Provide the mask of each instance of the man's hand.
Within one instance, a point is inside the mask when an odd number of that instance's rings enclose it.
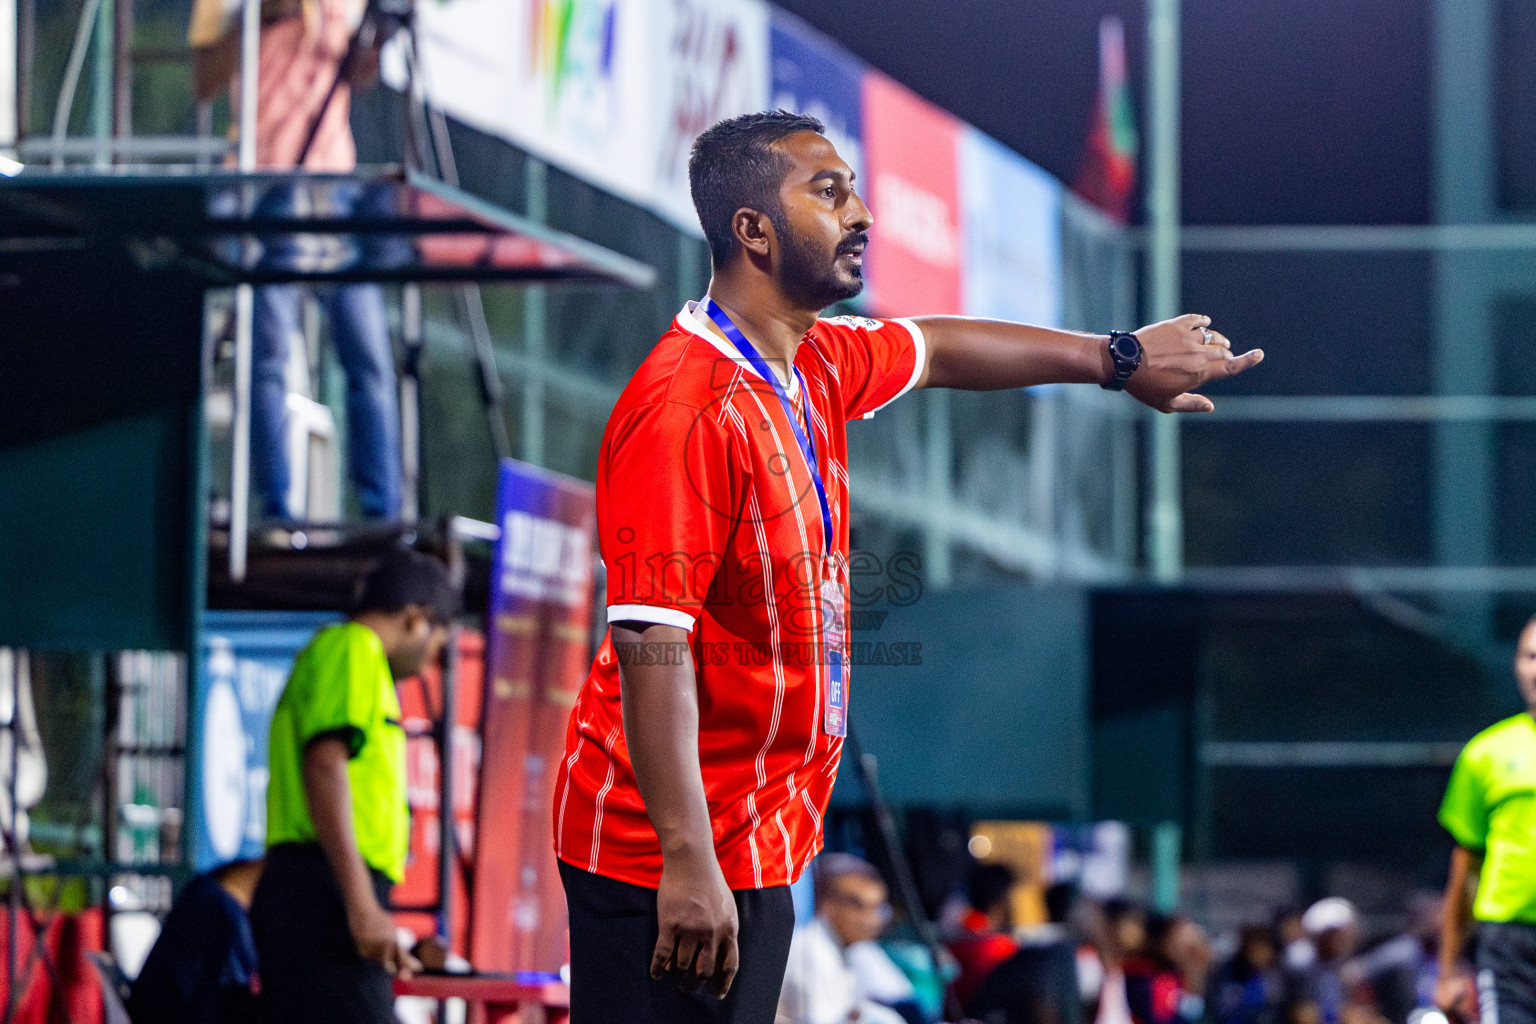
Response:
[[[1229,378],[1258,364],[1263,358],[1262,350],[1255,349],[1236,357],[1227,338],[1209,329],[1210,317],[1187,313],[1182,316],[1145,327],[1135,333],[1143,349],[1142,362],[1127,383],[1125,390],[1141,402],[1161,412],[1210,412],[1215,408],[1210,399],[1192,392],[1211,381]]]
[[[650,967],[652,978],[659,978],[669,970],[681,971],[683,988],[695,989],[707,983],[718,998],[726,996],[740,965],[737,942],[738,918],[734,899],[711,848],[697,855],[679,855],[665,858],[657,896],[659,935]]]
[[[358,952],[363,958],[377,962],[392,976],[408,978],[423,966],[400,941],[390,916],[376,902],[371,905],[348,910],[348,925]]]

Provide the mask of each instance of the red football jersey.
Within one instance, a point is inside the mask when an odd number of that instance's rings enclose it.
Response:
[[[822,582],[830,575],[848,591],[848,493],[846,421],[870,415],[914,386],[925,362],[924,338],[915,323],[852,317],[818,320],[794,356],[808,392],[791,373],[787,390],[804,427],[807,416],[833,522],[833,550],[827,553],[820,502],[783,405],[769,386],[690,302],[635,373],[608,419],[596,472],[600,550],[607,572],[608,620],[671,624],[687,629],[698,689],[700,762],[718,858],[726,881],[735,890],[793,882],[822,846],[822,817],[831,793],[843,741],[821,727],[828,666],[820,648]],[[605,638],[574,706],[555,787],[556,856],[575,867],[652,889],[659,884],[663,856],[631,769],[623,732],[619,671],[610,637]]]

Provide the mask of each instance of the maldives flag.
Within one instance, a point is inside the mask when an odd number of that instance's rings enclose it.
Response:
[[[1092,125],[1083,160],[1073,188],[1076,192],[1122,223],[1128,222],[1136,180],[1138,138],[1127,79],[1123,22],[1117,16],[1105,16],[1100,22],[1099,85]]]

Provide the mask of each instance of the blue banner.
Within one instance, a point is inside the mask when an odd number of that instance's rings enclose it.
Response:
[[[980,131],[967,126],[959,138],[959,187],[964,237],[962,303],[966,315],[1015,321],[1050,327],[1061,327],[1063,295],[1061,244],[1062,186],[1055,178]]]
[[[848,52],[796,18],[774,8],[770,25],[770,58],[771,74],[770,107],[818,117],[826,126],[826,135],[862,180],[864,174],[861,87],[866,68]],[[867,191],[868,183],[861,180],[858,187]]]
[[[273,713],[296,657],[318,630],[340,618],[332,613],[236,611],[206,613],[204,622],[201,672],[196,673],[193,775],[188,788],[191,805],[189,846],[194,871],[202,872],[233,860],[262,856],[265,846],[269,732]]]

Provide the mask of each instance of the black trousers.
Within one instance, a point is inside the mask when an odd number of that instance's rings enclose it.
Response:
[[[707,992],[683,993],[674,975],[652,980],[649,969],[658,934],[656,891],[583,871],[562,862],[559,866],[569,909],[571,958],[571,1024],[773,1024],[794,926],[794,910],[788,886],[734,892],[739,921],[739,971],[726,998],[720,1001]]]
[[[265,868],[253,898],[250,917],[259,959],[261,1017],[272,1024],[394,1024],[392,980],[380,964],[363,958],[356,950],[348,925],[340,888],[319,844],[280,844],[268,850]],[[369,869],[380,904],[387,908],[391,884],[387,877]]]
[[[1517,923],[1485,923],[1478,924],[1476,961],[1477,969],[1477,986],[1481,1024],[1536,1024],[1536,925]]]

